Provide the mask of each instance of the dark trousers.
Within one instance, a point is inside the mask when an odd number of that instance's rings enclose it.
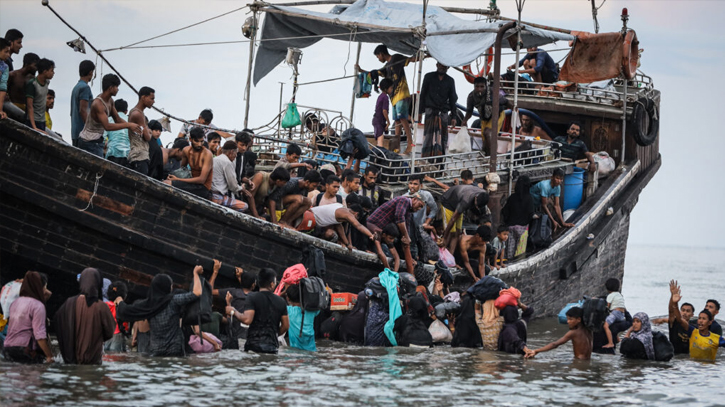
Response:
[[[128,161],[126,157],[118,157],[111,156],[107,157],[108,160],[117,164],[125,167],[129,167],[129,165]]]
[[[149,171],[149,160],[139,160],[141,161],[136,161],[128,163],[128,167],[135,171],[140,173],[144,175],[148,175]]]
[[[103,143],[103,139],[99,139],[99,141],[86,141],[82,139],[78,139],[78,147],[81,149],[99,157],[103,158],[103,150],[104,146]]]
[[[184,190],[197,196],[206,199],[211,200],[211,193],[204,185],[185,182],[184,181],[172,180],[172,186]]]

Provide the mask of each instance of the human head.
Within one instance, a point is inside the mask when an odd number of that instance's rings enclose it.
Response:
[[[583,312],[582,308],[578,307],[572,307],[566,312],[567,324],[570,329],[574,329],[582,322]]]
[[[118,93],[118,87],[120,86],[121,82],[118,76],[114,74],[105,74],[102,79],[102,92],[110,91],[111,95],[114,96]]]
[[[554,187],[558,186],[562,184],[564,179],[564,171],[560,168],[555,168],[552,174],[551,182],[551,186]]]
[[[409,179],[408,183],[409,193],[414,194],[418,193],[420,191],[423,178],[423,174],[413,174]]]
[[[370,197],[368,196],[362,196],[361,199],[360,205],[364,212],[368,212],[372,210],[373,208],[373,203]]]
[[[707,309],[712,315],[714,317],[719,314],[720,304],[717,300],[712,299],[708,299],[706,302],[705,309]]]
[[[316,189],[320,182],[322,182],[322,178],[319,172],[315,170],[310,170],[304,176],[303,180],[307,182],[307,190],[311,192]]]
[[[382,92],[387,94],[390,95],[393,93],[394,89],[393,85],[394,85],[393,81],[387,78],[383,78],[379,83],[379,88]]]
[[[91,77],[95,69],[95,65],[92,61],[88,60],[83,60],[79,65],[79,76],[83,78],[84,77]]]
[[[500,241],[505,243],[508,239],[509,234],[509,230],[508,226],[504,225],[499,225],[497,229],[497,235]]]
[[[40,274],[35,271],[27,271],[23,279],[20,289],[19,296],[33,298],[43,303],[47,301],[44,292],[47,282],[44,283]]]
[[[127,286],[124,282],[120,281],[116,281],[111,284],[108,288],[106,293],[106,297],[111,301],[115,301],[116,298],[120,297],[124,300],[126,299],[128,291]]]
[[[139,90],[139,100],[142,104],[144,108],[148,108],[152,107],[155,102],[155,90],[149,87],[145,86]]]
[[[378,168],[372,165],[368,165],[365,170],[362,182],[364,186],[368,188],[372,188],[375,184],[376,179],[379,172]]]
[[[44,74],[47,79],[52,79],[54,75],[54,71],[55,65],[53,61],[45,58],[41,58],[36,64],[37,68],[37,74],[40,75]]]
[[[4,61],[8,59],[11,55],[11,52],[12,46],[11,42],[3,38],[0,38],[0,60]]]
[[[474,92],[480,95],[482,95],[485,90],[486,86],[486,79],[483,77],[476,77],[474,80]]]
[[[23,47],[22,42],[24,36],[19,30],[15,29],[9,29],[6,33],[4,38],[11,43],[11,53],[18,54],[21,48]]]
[[[358,218],[360,214],[362,214],[364,210],[363,209],[361,205],[357,203],[353,203],[355,204],[348,204],[348,209],[353,213],[356,218]]]
[[[521,129],[527,133],[531,133],[532,132],[534,128],[534,124],[532,119],[527,115],[520,115],[521,125]]]
[[[277,273],[273,269],[269,268],[262,268],[259,273],[257,280],[258,280],[258,284],[260,288],[269,290],[273,289],[276,285],[277,277]]]
[[[148,122],[149,131],[150,130],[152,134],[152,135],[155,139],[159,138],[163,130],[163,128],[160,122],[156,120],[152,120]]]
[[[216,132],[212,132],[207,135],[208,146],[209,144],[209,149],[216,155],[217,152],[221,143],[221,135]]]
[[[531,53],[537,51],[538,47],[534,46],[533,47],[529,47],[527,48],[527,52]]]
[[[361,175],[352,171],[344,174],[344,180],[348,188],[352,192],[357,192],[359,191]]]
[[[338,195],[336,194],[338,193],[340,186],[340,178],[339,178],[335,175],[331,175],[329,176],[328,176],[325,182],[326,186],[326,193],[330,196]]]
[[[361,196],[355,193],[349,193],[345,198],[345,203],[348,208],[352,205],[356,205],[354,204],[360,205],[362,201]]]
[[[237,153],[237,144],[235,141],[231,140],[227,140],[223,145],[221,148],[221,153],[228,157],[230,161],[234,161],[236,157]]]
[[[127,113],[128,111],[128,103],[123,99],[118,99],[114,101],[114,106],[117,112]]]
[[[178,160],[183,160],[183,149],[189,146],[190,144],[188,140],[181,138],[177,138],[173,143],[172,147],[168,153],[169,158],[174,158]]]
[[[383,63],[387,61],[390,56],[389,52],[386,46],[381,44],[377,46],[374,50],[374,55],[378,58],[379,62]]]
[[[287,145],[286,154],[286,155],[288,162],[293,163],[297,163],[302,153],[301,149],[297,144],[291,143]]]
[[[103,291],[102,293],[103,283],[100,272],[94,268],[86,268],[81,272],[79,280],[80,294],[85,296],[87,306],[91,306],[95,302],[103,299]]]
[[[482,242],[489,242],[491,239],[491,229],[490,227],[485,225],[480,225],[477,229],[474,236],[478,238]]]
[[[703,309],[698,315],[697,325],[699,330],[709,330],[714,318],[711,312],[707,309]]]
[[[157,274],[152,280],[148,298],[155,297],[155,294],[163,295],[170,294],[173,289],[173,281],[169,275],[161,273],[163,274]]]
[[[37,64],[40,58],[37,54],[33,53],[26,53],[23,58],[23,67],[28,73],[35,74],[37,71]]]
[[[251,136],[247,131],[242,131],[235,134],[235,139],[237,146],[238,153],[242,153],[242,154],[246,152],[251,142]]]
[[[46,98],[46,109],[49,110],[53,108],[54,107],[55,95],[55,91],[51,89],[49,89]]]
[[[694,306],[691,304],[686,302],[681,305],[680,309],[681,315],[684,320],[689,321],[694,315]]]
[[[475,198],[475,207],[480,214],[482,214],[486,213],[486,208],[489,198],[489,194],[486,192],[480,192]]]
[[[446,74],[449,68],[448,66],[444,65],[439,62],[437,62],[436,65],[436,70],[438,73],[439,74]]]
[[[213,119],[213,114],[211,110],[212,109],[205,109],[201,111],[199,115],[199,120],[202,122],[199,124],[210,125]]]
[[[288,170],[282,167],[276,167],[270,175],[270,179],[279,187],[283,187],[290,179],[290,175]]]
[[[241,287],[244,289],[253,290],[257,281],[257,278],[255,274],[247,271],[245,271],[241,276]]]
[[[575,138],[576,138],[580,137],[583,132],[582,126],[580,122],[576,121],[571,121],[567,129],[567,133],[568,137]]]
[[[473,174],[471,170],[462,170],[460,176],[460,177],[464,184],[471,183],[473,182]]]
[[[605,286],[608,292],[618,292],[620,289],[620,283],[618,279],[614,278],[611,278],[606,281]]]
[[[516,306],[510,305],[508,305],[504,307],[504,308],[501,312],[501,314],[504,318],[504,323],[506,324],[510,324],[514,323],[518,320],[519,316],[518,309]]]
[[[313,113],[307,113],[305,116],[305,120],[304,120],[306,128],[310,131],[315,132],[319,131],[320,129],[319,122],[319,118]]]
[[[421,209],[425,206],[425,203],[419,193],[414,193],[416,194],[410,194],[409,198],[411,199],[411,204],[412,208],[411,209],[414,213]]]
[[[191,142],[192,149],[196,151],[201,151],[204,147],[204,131],[199,127],[192,127],[189,133],[189,137]]]
[[[393,223],[390,223],[382,229],[381,236],[382,241],[388,245],[391,245],[398,236],[399,238],[400,232],[398,226]]]

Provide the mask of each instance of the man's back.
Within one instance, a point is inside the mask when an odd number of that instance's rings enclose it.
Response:
[[[586,328],[581,324],[579,324],[576,329],[570,331],[574,354],[576,359],[587,360],[591,359],[591,356],[593,348],[593,335],[591,331]]]
[[[25,105],[25,86],[29,80],[33,79],[33,75],[28,75],[24,74],[22,70],[17,70],[9,73],[8,84],[8,88],[7,92],[11,102],[23,105]]]
[[[560,186],[552,188],[551,185],[551,180],[543,180],[531,187],[530,192],[535,206],[540,205],[542,197],[548,198],[554,196],[560,196]]]
[[[247,340],[245,344],[245,351],[251,351],[265,353],[276,353],[278,348],[278,339],[277,339],[282,316],[287,315],[287,304],[282,298],[269,291],[262,291],[254,293],[250,293],[247,298],[245,306],[245,310],[254,310],[254,317],[248,329]]]

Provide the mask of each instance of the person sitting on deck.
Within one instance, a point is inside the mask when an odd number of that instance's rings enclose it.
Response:
[[[338,192],[339,192],[341,180],[335,175],[329,175],[325,181],[324,193],[317,194],[313,203],[314,207],[321,206],[330,204],[339,203],[346,207],[345,201],[342,197]]]
[[[304,167],[311,171],[312,167],[308,164],[299,162],[300,157],[302,154],[302,150],[297,144],[289,143],[286,149],[285,156],[279,159],[274,168],[279,168],[281,167],[290,172],[290,176],[296,176],[297,171],[296,170],[297,168]]]
[[[286,301],[273,293],[277,283],[277,275],[275,271],[269,268],[264,268],[259,272],[258,279],[259,292],[250,293],[246,301],[245,308],[241,317],[241,323],[249,325],[247,337],[244,347],[245,352],[277,354],[279,345],[278,336],[285,334],[290,326]]]
[[[581,123],[574,121],[569,124],[567,132],[567,136],[561,136],[554,139],[555,142],[559,143],[562,157],[575,161],[586,158],[589,162],[589,171],[593,173],[596,169],[596,165],[593,154],[588,149],[586,145],[580,138],[582,131]]]
[[[368,165],[364,171],[360,187],[360,193],[361,197],[369,197],[372,203],[374,209],[385,202],[383,194],[379,189],[376,183],[376,180],[380,170],[375,165]]]
[[[528,53],[519,61],[518,66],[523,66],[524,70],[518,70],[519,74],[530,74],[534,82],[543,83],[552,83],[557,82],[559,74],[559,70],[556,63],[547,52],[536,47],[530,47],[526,49]],[[514,70],[516,63],[508,67],[508,70]]]
[[[422,208],[425,204],[419,194],[414,194],[410,196],[403,196],[397,197],[385,203],[378,208],[368,217],[367,224],[368,229],[374,233],[379,233],[386,226],[390,223],[395,223],[398,227],[401,235],[400,239],[406,262],[406,267],[409,273],[414,274],[414,263],[410,249],[411,241],[409,229],[412,225],[412,214]]]
[[[313,207],[311,210],[314,215],[316,224],[315,235],[326,240],[339,242],[342,246],[352,250],[354,245],[349,241],[342,224],[346,222],[373,241],[375,236],[364,226],[358,221],[358,217],[363,211],[362,207],[358,204],[349,205],[349,209],[338,203]]]
[[[37,64],[41,57],[34,53],[26,53],[23,58],[23,65],[21,69],[10,72],[6,83],[7,98],[4,104],[0,98],[0,102],[3,106],[3,110],[14,120],[22,122],[25,118],[25,110],[26,106],[25,89],[27,83],[34,78],[37,71]]]
[[[128,129],[124,129],[113,131],[104,131],[104,139],[106,142],[106,159],[110,161],[125,167],[129,164],[127,158],[130,151],[130,144],[128,134]],[[119,116],[124,120],[128,121],[128,103],[123,99],[118,99],[113,103]],[[109,121],[113,120],[109,117]]]
[[[466,270],[474,281],[476,281],[488,274],[489,269],[485,262],[485,258],[487,251],[487,246],[491,239],[491,227],[484,225],[478,227],[476,231],[472,236],[466,235],[460,235],[457,250],[454,255],[457,265]],[[470,260],[469,253],[479,251],[479,256],[478,260]]]
[[[218,132],[214,131],[215,132],[210,132],[207,136],[207,140],[208,148],[212,153],[214,157],[221,155],[221,136]],[[232,141],[234,140],[229,140]]]
[[[181,162],[183,159],[183,150],[190,145],[189,141],[185,139],[180,139],[178,138],[174,140],[171,149],[164,149],[161,151],[165,154],[163,155],[164,163],[164,179],[166,179],[171,172],[178,170],[181,166]]]
[[[475,126],[476,122],[472,128],[482,129],[483,133],[484,139],[488,139],[491,135],[493,102],[493,95],[492,88],[487,82],[486,77],[476,77],[474,80],[474,90],[469,93],[466,104],[466,110],[462,125],[467,125],[468,121],[472,116],[475,108],[479,113],[479,117],[478,126]],[[505,96],[500,96],[499,101],[499,110],[498,131],[500,131],[504,121],[505,115],[505,109],[508,102]]]
[[[207,199],[211,199],[211,187],[213,175],[213,157],[210,151],[203,146],[204,140],[204,134],[201,128],[195,127],[190,132],[191,146],[183,148],[183,156],[181,166],[183,169],[188,164],[191,171],[191,178],[179,178],[174,175],[169,175],[165,183],[184,190],[202,198]]]
[[[128,118],[130,123],[134,123],[139,126],[141,130],[129,132],[130,151],[128,157],[129,167],[135,171],[147,176],[150,175],[150,148],[149,144],[152,140],[151,132],[144,111],[152,107],[155,102],[155,90],[149,87],[144,86],[139,91],[139,98],[136,106],[130,110]],[[81,148],[85,144],[81,132],[81,139],[80,144]]]
[[[549,218],[552,221],[555,231],[562,226],[568,228],[573,227],[576,225],[564,221],[560,205],[561,185],[564,179],[564,173],[561,168],[557,168],[553,171],[551,179],[541,181],[530,188],[530,193],[534,203],[534,208],[535,212],[539,212],[543,211]],[[556,218],[552,214],[552,212],[556,214]]]
[[[203,109],[200,113],[197,119],[188,123],[184,123],[178,135],[179,138],[189,138],[191,129],[196,128],[202,129],[204,136],[204,141],[207,141],[207,136],[211,133],[215,131],[223,137],[226,138],[234,137],[234,135],[230,133],[219,131],[217,127],[211,123],[214,117],[211,109]],[[196,126],[196,124],[206,126],[202,127]]]
[[[536,125],[533,119],[527,115],[520,113],[518,117],[520,118],[521,125],[519,129],[518,135],[532,137],[547,140],[552,140],[549,136],[540,126]]]
[[[445,227],[443,238],[446,245],[452,253],[455,253],[455,249],[463,224],[463,214],[470,209],[479,214],[485,214],[489,196],[487,192],[475,185],[457,185],[448,189],[441,197],[441,204],[443,208],[443,220],[446,226]]]
[[[270,194],[275,188],[282,188],[290,179],[290,173],[284,168],[279,167],[274,169],[271,173],[261,171],[255,174],[252,179],[253,189],[250,191],[255,202],[255,208],[263,208],[267,207],[267,201]],[[259,212],[258,217],[261,217],[263,214]],[[274,214],[269,214],[271,218]]]
[[[312,205],[311,201],[307,196],[308,193],[316,189],[321,181],[321,175],[315,170],[311,170],[305,174],[304,178],[292,178],[281,187],[276,188],[269,196],[268,203],[268,209],[271,216],[272,214],[272,223],[278,223],[277,218],[277,211],[284,208],[284,212],[279,219],[279,224],[291,227],[297,219],[301,217]]]
[[[342,188],[338,192],[344,199],[351,194],[355,194],[360,190],[360,186],[361,174],[357,173],[351,169],[347,169],[343,171],[342,181]]]
[[[184,336],[181,330],[180,321],[186,305],[194,301],[202,295],[202,285],[200,277],[203,272],[202,266],[196,265],[193,271],[193,281],[192,292],[173,294],[173,282],[170,276],[166,274],[158,274],[152,279],[146,299],[128,305],[120,298],[115,299],[117,307],[117,318],[121,321],[126,321],[130,322],[148,320],[151,333],[149,351],[152,356],[184,356]]]
[[[582,320],[583,316],[583,310],[579,307],[572,307],[566,313],[567,323],[569,330],[564,336],[556,341],[538,349],[532,350],[526,353],[525,358],[531,358],[540,353],[549,351],[558,347],[571,340],[573,346],[574,358],[582,360],[587,360],[591,359],[591,355],[593,348],[593,336],[591,331],[584,325]]]
[[[211,189],[211,200],[216,203],[242,213],[250,207],[246,202],[236,199],[234,194],[240,192],[247,192],[237,183],[237,179],[234,170],[235,160],[238,155],[237,144],[234,140],[227,140],[221,150],[221,155],[213,158],[213,173]]]
[[[54,361],[46,329],[46,308],[45,304],[47,300],[46,294],[47,280],[44,282],[40,273],[33,271],[28,271],[23,278],[18,298],[10,304],[10,310],[6,312],[13,315],[8,321],[7,330],[7,335],[2,346],[2,352],[6,361],[29,364],[51,363]]]

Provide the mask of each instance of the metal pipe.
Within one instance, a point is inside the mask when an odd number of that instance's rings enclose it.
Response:
[[[416,100],[414,106],[414,119],[412,124],[410,127],[410,133],[408,136],[408,146],[412,145],[410,163],[410,171],[412,175],[415,171],[415,159],[416,155],[415,146],[415,142],[420,116],[419,112],[421,100],[420,99],[420,94],[422,79],[422,68],[424,57],[424,51],[425,43],[424,38],[420,38],[420,47],[417,54],[418,64],[418,70],[416,90]],[[426,34],[426,24],[427,0],[423,0],[422,33],[424,37]]]
[[[497,33],[494,46],[495,50],[494,61],[494,71],[493,100],[491,123],[491,136],[489,140],[490,157],[489,172],[496,172],[497,164],[497,150],[498,128],[498,123],[500,111],[499,104],[500,77],[501,53],[501,45],[504,34],[510,29],[516,27],[517,23],[514,21],[506,24],[501,27]]]
[[[359,74],[357,67],[355,70],[355,74],[353,84],[353,89],[351,101],[350,118],[350,122],[353,123],[354,121],[353,115],[354,117],[355,103],[356,99],[354,90],[357,79],[357,74]],[[357,48],[356,59],[356,65],[354,66],[358,66],[361,53],[361,42],[358,42]]]
[[[518,111],[518,105],[519,67],[521,40],[521,30],[519,25],[517,33],[516,57],[514,87],[514,104],[511,118],[512,122],[511,155],[509,169],[508,192],[509,196],[512,194],[514,158],[517,120],[519,116]],[[519,22],[520,20],[521,12],[519,8]]]
[[[252,30],[250,40],[248,64],[247,77],[245,92],[245,107],[244,124],[244,128],[248,128],[248,124],[250,104],[251,83],[252,75],[252,71],[254,55],[254,47],[258,25],[258,13],[256,9],[257,8],[253,8],[252,19]]]
[[[620,161],[621,165],[624,165],[625,159],[626,134],[627,114],[627,100],[628,84],[628,80],[624,77],[623,107],[622,116],[622,142],[621,157]]]
[[[282,113],[283,97],[283,92],[284,82],[279,82],[280,84],[280,94],[278,112]],[[277,120],[277,135],[279,136],[281,133],[281,120]]]

